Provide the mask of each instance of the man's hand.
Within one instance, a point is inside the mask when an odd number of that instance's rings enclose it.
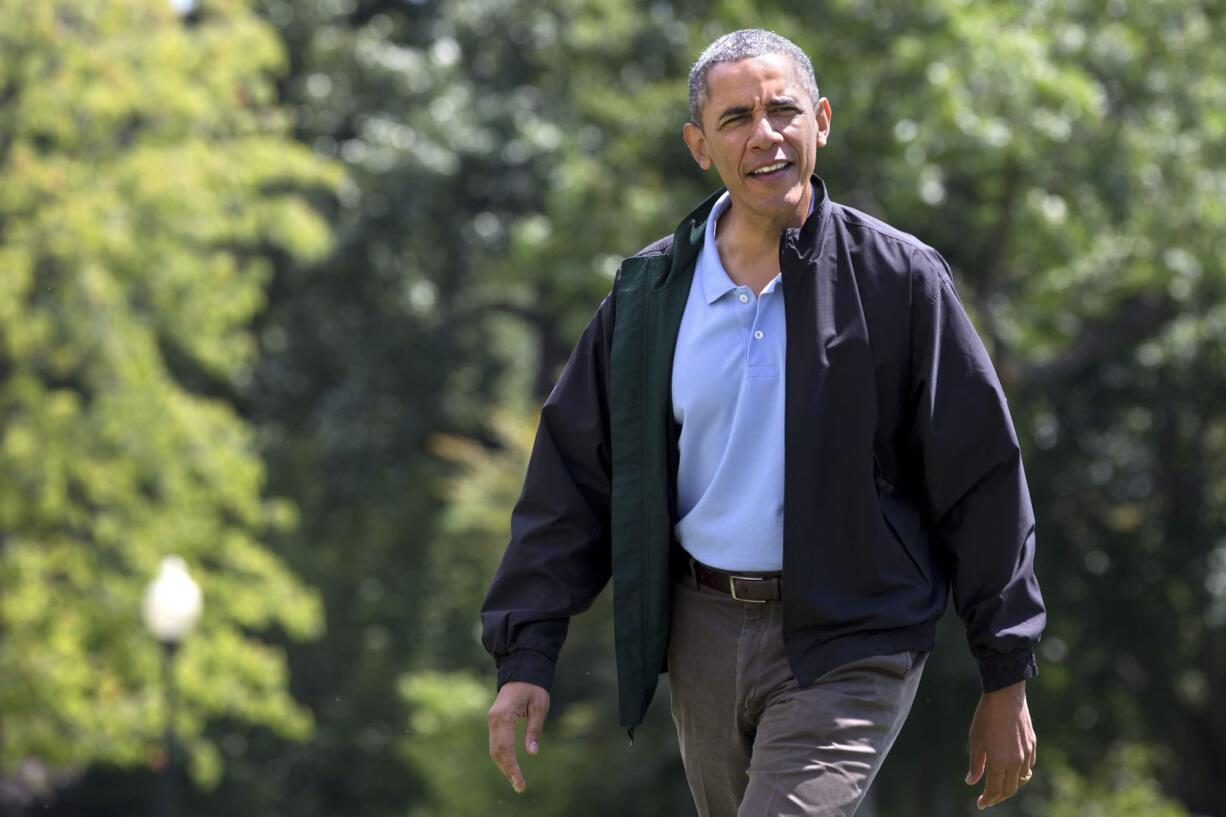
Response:
[[[517,793],[523,793],[526,785],[517,761],[515,749],[516,730],[520,719],[526,718],[525,748],[533,756],[539,752],[539,737],[550,703],[549,691],[537,685],[523,682],[507,682],[500,690],[487,715],[490,755]]]
[[[986,784],[976,803],[980,810],[999,803],[1015,794],[1019,786],[1029,781],[1037,758],[1037,746],[1025,696],[1025,682],[1022,681],[1000,690],[982,695],[970,727],[969,740],[970,765],[965,781],[969,785],[974,785],[982,778]]]

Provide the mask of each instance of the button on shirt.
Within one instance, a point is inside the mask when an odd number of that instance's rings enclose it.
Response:
[[[679,521],[673,529],[681,546],[700,562],[725,570],[781,570],[782,564],[784,474],[785,318],[781,276],[776,276],[759,294],[732,281],[722,263],[715,240],[718,219],[732,203],[726,192],[711,211],[676,343],[671,387],[674,417],[680,426],[677,509]]]

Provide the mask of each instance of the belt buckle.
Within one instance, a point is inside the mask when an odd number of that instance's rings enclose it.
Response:
[[[739,576],[729,575],[729,586],[731,595],[733,599],[744,603],[766,603],[766,599],[752,599],[742,598],[737,595],[735,584],[735,580],[754,581],[764,581],[766,577],[759,577]]]

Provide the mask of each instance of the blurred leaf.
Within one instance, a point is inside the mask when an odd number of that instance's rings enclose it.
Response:
[[[264,469],[234,399],[254,360],[250,320],[264,306],[271,251],[308,259],[328,251],[331,232],[303,194],[336,188],[339,171],[285,137],[285,120],[274,105],[271,73],[284,65],[276,34],[238,1],[212,2],[191,26],[161,0],[83,3],[0,3],[0,173],[0,291],[0,516],[0,769],[8,773],[32,757],[60,772],[104,760],[124,767],[149,763],[165,723],[158,670],[158,647],[139,621],[140,599],[163,554],[181,554],[204,589],[205,617],[183,649],[175,671],[181,699],[176,725],[190,748],[192,774],[201,785],[215,785],[222,772],[221,756],[203,734],[209,720],[223,717],[256,723],[299,740],[310,734],[311,718],[288,694],[284,654],[261,643],[256,633],[278,628],[302,639],[319,633],[320,599],[269,552],[263,538],[285,506],[264,496]]]

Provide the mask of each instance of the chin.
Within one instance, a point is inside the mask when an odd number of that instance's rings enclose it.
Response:
[[[804,183],[795,183],[777,196],[771,196],[758,198],[760,210],[772,212],[778,217],[791,221],[799,209],[804,198]],[[805,213],[800,216],[803,223]],[[805,183],[809,182],[805,178]]]
[[[797,207],[803,199],[806,180],[802,183],[798,181],[772,195],[768,194],[757,196],[761,202],[772,204],[776,207]]]

